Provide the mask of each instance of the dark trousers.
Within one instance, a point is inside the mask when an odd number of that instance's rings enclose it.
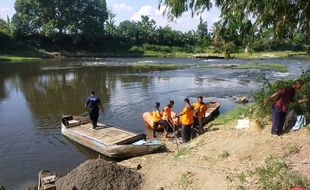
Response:
[[[282,112],[281,109],[275,108],[273,105],[272,110],[272,126],[271,133],[275,135],[281,135],[283,131],[283,127],[286,117],[286,112]]]
[[[190,141],[191,137],[191,133],[192,125],[182,125],[181,132],[183,142],[186,142]]]
[[[163,120],[162,119],[157,122],[154,122],[153,125],[153,137],[155,137],[155,134],[158,128],[158,125],[161,125],[164,129],[166,132],[172,131],[169,129],[171,128],[168,122],[169,121]]]
[[[93,128],[96,128],[97,127],[97,123],[99,115],[99,110],[90,110],[89,113],[90,120],[92,121]]]
[[[202,132],[203,132],[203,118],[195,117],[195,126],[198,126],[199,127],[199,131]]]

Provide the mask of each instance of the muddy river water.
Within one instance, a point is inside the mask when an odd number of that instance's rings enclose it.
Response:
[[[217,100],[221,102],[221,114],[235,108],[234,97],[241,95],[250,95],[261,88],[262,84],[268,80],[276,80],[286,78],[297,78],[302,72],[310,68],[310,58],[304,58],[251,60],[205,60],[183,59],[153,58],[101,58],[99,59],[70,59],[50,61],[46,60],[33,62],[11,63],[0,62],[0,185],[4,185],[7,189],[25,189],[28,185],[36,182],[38,172],[42,169],[48,169],[60,173],[64,173],[89,158],[96,158],[98,154],[73,142],[61,135],[60,130],[60,119],[62,114],[68,114],[79,115],[85,112],[84,107],[84,102],[90,90],[95,90],[102,100],[105,112],[100,114],[99,121],[115,125],[128,130],[141,133],[145,132],[142,116],[143,112],[152,110],[154,102],[159,101],[163,106],[172,98],[175,102],[174,110],[177,112],[181,111],[183,105],[182,101],[185,97],[189,97],[191,101],[195,101],[197,96],[206,96],[206,101]],[[249,69],[245,70],[219,67],[208,68],[207,64],[243,64],[245,63],[279,63],[287,66],[288,72],[283,73],[270,70]],[[175,69],[167,68],[160,68],[161,64],[181,65]],[[157,66],[155,67],[140,67],[144,64]]]

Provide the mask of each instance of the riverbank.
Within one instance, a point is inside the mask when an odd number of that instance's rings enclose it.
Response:
[[[142,189],[150,189],[154,190],[163,189],[167,190],[182,189],[288,189],[294,186],[310,187],[310,143],[309,139],[310,131],[310,126],[299,131],[285,134],[279,137],[275,137],[270,134],[271,122],[267,121],[262,130],[244,130],[236,129],[236,120],[232,120],[223,125],[218,125],[210,124],[208,132],[191,141],[190,143],[183,145],[177,150],[174,142],[168,142],[170,152],[159,154],[148,155],[123,161],[120,164],[127,167],[134,168],[139,164],[143,167],[138,171],[142,176],[143,180]]]
[[[46,58],[72,58],[70,57],[79,58],[104,57],[153,57],[186,58],[211,59],[224,59],[224,54],[220,53],[200,53],[198,54],[179,51],[173,52],[166,52],[149,50],[129,51],[111,52],[96,52],[80,51],[70,52],[66,51],[56,52],[49,52],[45,51],[40,53],[28,53],[24,54],[20,53],[13,54],[15,53],[0,55],[0,61],[9,61],[16,62],[21,61],[38,60]],[[231,53],[231,59],[258,59],[281,58],[286,58],[294,56],[303,56],[310,55],[303,51],[274,51],[270,52],[255,52],[251,54],[245,53]]]
[[[193,189],[197,190],[214,189],[287,189],[296,186],[308,188],[310,184],[310,143],[309,139],[310,131],[310,124],[297,132],[290,132],[278,137],[270,135],[271,122],[267,119],[263,124],[263,128],[252,128],[240,130],[235,128],[237,119],[241,117],[240,110],[245,110],[246,106],[242,109],[238,109],[223,115],[206,126],[209,130],[204,134],[199,136],[188,143],[179,145],[178,150],[174,140],[165,141],[168,148],[167,152],[148,155],[137,157],[120,162],[116,165],[131,169],[131,171],[142,176],[141,190],[156,190],[160,189],[171,190],[179,189],[182,190]],[[81,169],[86,164],[82,164],[63,178],[68,181],[72,180],[72,184],[66,183],[67,186],[80,183],[78,179],[83,179],[84,174]],[[69,177],[79,172],[80,170],[79,175],[75,175],[74,180]],[[102,184],[99,180],[97,184]]]

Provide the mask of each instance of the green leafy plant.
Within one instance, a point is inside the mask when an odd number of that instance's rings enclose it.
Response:
[[[183,158],[191,153],[191,150],[189,148],[183,147],[182,148],[178,150],[177,155],[176,153],[173,159],[176,160]]]
[[[272,189],[289,189],[294,186],[303,187],[309,187],[310,183],[310,180],[306,178],[296,171],[292,170],[284,161],[279,158],[273,156],[269,156],[264,162],[263,166],[258,167],[254,170],[241,173],[235,178],[239,181],[237,189],[248,189],[248,185],[252,187],[249,189],[263,189],[267,190]]]

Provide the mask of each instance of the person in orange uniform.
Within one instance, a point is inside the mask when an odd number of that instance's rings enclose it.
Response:
[[[163,109],[163,117],[162,117],[164,121],[162,122],[164,122],[165,132],[165,138],[168,138],[168,133],[171,133],[173,130],[172,125],[173,127],[173,120],[171,116],[172,109],[174,104],[174,101],[173,100],[169,100],[169,102],[167,106]],[[166,126],[168,127],[165,127]]]
[[[197,122],[198,124],[200,134],[201,133],[203,133],[203,118],[205,117],[205,113],[207,109],[207,105],[203,102],[203,97],[201,96],[199,96],[197,102],[193,104],[193,106],[195,114],[194,117],[195,115],[195,123]]]
[[[158,124],[159,125],[163,126],[165,130],[167,130],[169,126],[169,125],[166,121],[162,119],[162,115],[160,111],[160,103],[158,102],[156,102],[155,105],[152,116],[153,124],[153,138],[157,137],[156,136],[156,132],[158,128]]]
[[[194,121],[194,109],[190,103],[189,99],[187,98],[185,98],[184,101],[185,106],[182,112],[176,115],[176,117],[182,116],[181,119],[182,126],[181,131],[183,142],[187,142],[190,141],[191,137],[191,129],[193,125]]]
[[[167,121],[168,121],[171,126],[173,125],[173,120],[171,116],[172,109],[174,105],[174,101],[172,100],[170,100],[168,105],[163,109],[163,119]]]

